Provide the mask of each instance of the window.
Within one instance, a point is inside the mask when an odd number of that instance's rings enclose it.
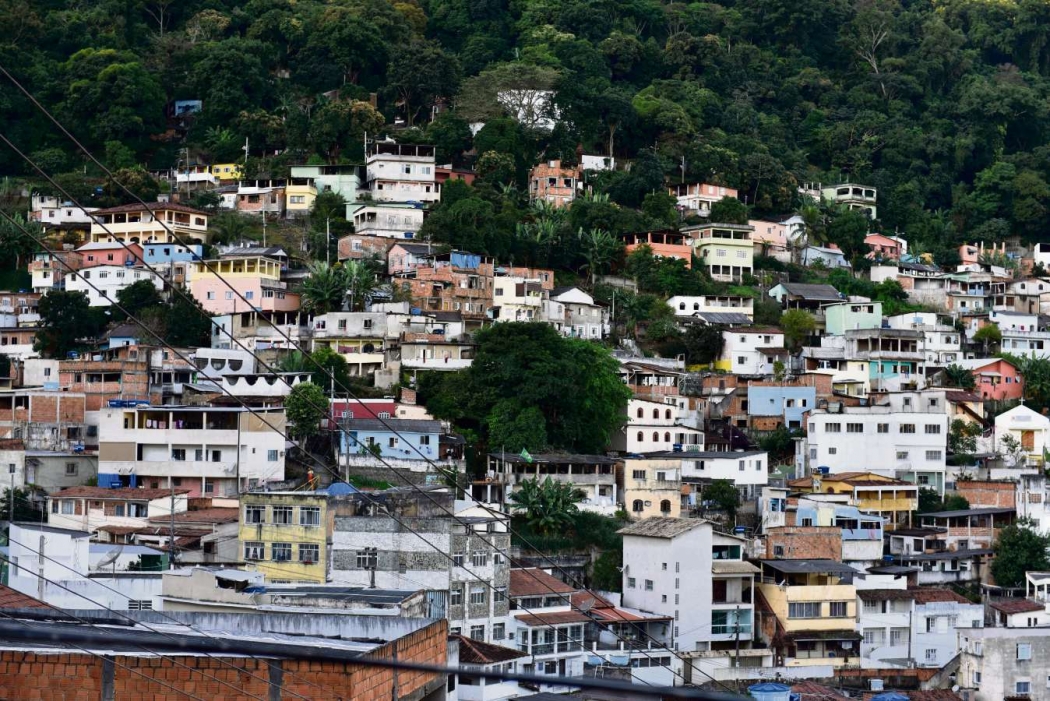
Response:
[[[278,460],[278,450],[267,450],[267,460],[270,462],[274,462]]]
[[[73,476],[77,475],[78,469],[76,463],[66,463],[65,468],[65,474],[68,476]]]
[[[476,551],[471,554],[472,566],[479,567],[487,565],[488,559],[488,554],[484,552]]]
[[[821,604],[818,602],[802,602],[798,603],[789,603],[788,618],[820,618],[821,614]]]
[[[315,544],[299,544],[299,562],[310,564],[319,562],[319,545]]]
[[[972,685],[975,687],[979,687],[981,680],[981,672],[977,670],[972,670]]]
[[[136,600],[128,599],[128,610],[133,611],[149,611],[153,610],[152,600],[148,599],[144,600]]]
[[[908,640],[910,629],[902,627],[891,628],[890,635],[890,646],[901,646],[906,645]]]
[[[645,581],[644,579],[645,589],[647,591],[652,591],[654,586],[654,584],[652,580],[646,579]]]
[[[301,507],[299,513],[300,517],[299,522],[301,526],[316,526],[320,525],[320,511],[319,507]]]
[[[1015,690],[1016,694],[1021,695],[1026,695],[1030,694],[1031,690],[1031,682],[1026,680],[1024,681],[1019,681],[1015,682]]]
[[[863,433],[863,423],[847,423],[847,433]]]
[[[774,545],[773,549],[774,553],[774,557],[780,558],[784,556],[785,550],[783,545]]]
[[[214,300],[215,298],[215,292],[213,291],[209,291],[207,292],[206,293],[206,300]]]
[[[830,617],[846,617],[848,609],[848,602],[834,602],[830,602]]]
[[[173,448],[171,452],[171,459],[174,461],[186,461],[186,453],[185,449],[179,448]]]
[[[925,433],[931,435],[941,434],[941,426],[937,424],[926,424],[925,427]]]
[[[228,300],[232,300],[233,298],[233,293],[232,291],[229,291],[225,292],[225,299]]]
[[[927,461],[940,461],[942,458],[942,451],[938,450],[928,450],[925,454]]]
[[[265,514],[265,507],[261,506],[245,506],[245,523],[250,524],[260,524],[264,522]]]
[[[378,565],[378,551],[374,548],[367,548],[356,553],[356,566],[360,569],[376,569]]]
[[[899,428],[899,432],[903,434],[915,434],[915,424],[901,424]]]
[[[868,629],[863,631],[863,641],[866,646],[879,647],[884,644],[884,630],[880,628],[873,629]]]
[[[632,511],[638,513],[642,512],[644,507],[643,500],[637,499],[632,502]]]
[[[495,623],[492,627],[492,640],[502,640],[506,638],[505,629],[505,623]]]
[[[745,460],[739,460],[738,463],[738,470],[740,471],[744,471],[746,462]]]
[[[1023,661],[1031,660],[1031,644],[1027,643],[1019,643],[1016,647],[1016,660]]]
[[[271,559],[274,561],[291,561],[292,557],[292,547],[291,543],[273,543],[271,547]]]
[[[61,505],[61,513],[64,515],[70,515],[74,514],[74,500],[62,500]]]
[[[244,547],[244,560],[263,560],[265,556],[265,547],[263,542],[245,542]]]
[[[632,577],[628,577],[627,580],[627,588],[634,589],[636,588],[636,579]]]
[[[825,431],[829,433],[836,433],[841,432],[841,423],[829,423],[825,425]]]
[[[449,604],[453,606],[458,606],[462,605],[462,589],[456,586],[450,589]]]
[[[292,518],[293,508],[289,506],[275,506],[272,508],[273,520],[273,524],[288,525],[292,523]]]
[[[632,470],[632,476],[634,479],[643,480],[646,478],[645,470]]]
[[[469,592],[469,604],[485,604],[487,600],[487,593],[484,585],[477,584],[479,585],[471,585]]]
[[[464,553],[453,553],[453,562],[454,566],[458,567],[462,567],[464,563]]]
[[[485,636],[485,625],[471,625],[470,628],[469,638],[480,641],[484,642]]]
[[[896,460],[907,460],[909,456],[909,451],[896,451]]]
[[[494,601],[496,603],[502,603],[506,601],[507,595],[507,587],[496,587],[493,593]]]
[[[828,454],[831,455],[836,455],[837,453],[837,447],[830,447],[828,450]]]
[[[937,657],[937,650],[929,648],[925,650],[925,661],[929,663],[936,663]]]

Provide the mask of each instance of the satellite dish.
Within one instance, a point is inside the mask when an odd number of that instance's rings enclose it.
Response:
[[[120,544],[117,549],[107,554],[96,566],[96,567],[100,569],[114,562],[121,554],[124,548],[124,544]]]

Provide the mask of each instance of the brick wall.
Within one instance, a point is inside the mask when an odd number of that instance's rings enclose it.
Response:
[[[956,482],[956,491],[967,500],[972,508],[993,507],[1016,508],[1016,484],[1008,481],[993,481],[961,480]]]
[[[326,698],[360,701],[389,701],[393,698],[396,678],[397,699],[418,699],[444,682],[443,678],[429,673],[400,671],[339,662],[292,660],[266,660],[261,657],[143,656],[64,654],[56,650],[54,654],[7,651],[0,653],[0,699],[56,701],[183,701],[187,694],[202,698],[227,700],[321,698],[319,687],[327,692]],[[398,660],[443,665],[447,659],[447,621],[442,620],[380,647],[367,656],[378,659],[394,657]],[[175,688],[167,688],[153,679]]]
[[[809,526],[787,526],[769,529],[766,541],[766,558],[778,557],[786,559],[824,559],[841,560],[842,550],[841,529],[833,527]],[[776,545],[783,548],[782,554],[776,554]]]

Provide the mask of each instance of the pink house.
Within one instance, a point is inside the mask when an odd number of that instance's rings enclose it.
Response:
[[[753,228],[751,238],[754,243],[755,255],[766,255],[775,257],[787,251],[788,239],[788,228],[784,223],[762,220],[749,220],[747,224]]]
[[[281,263],[259,255],[197,262],[190,264],[187,285],[193,297],[212,315],[220,315],[252,311],[297,311],[300,307],[300,294],[287,290],[287,284],[281,280]]]
[[[1006,251],[1006,245],[1004,241],[1000,246],[995,243],[987,244],[983,242],[972,244],[964,244],[959,247],[959,254],[962,266],[979,263],[982,255],[986,254],[993,255],[999,253],[1005,255]]]
[[[138,243],[129,243],[125,245],[118,242],[98,242],[85,244],[75,251],[81,256],[80,268],[82,269],[106,265],[129,266],[142,265],[143,259],[143,249]]]
[[[954,363],[967,369],[973,374],[976,385],[974,392],[985,400],[1021,399],[1023,393],[1023,380],[1016,366],[1004,359],[998,358],[985,358],[983,359],[968,359],[958,360]]]
[[[683,183],[669,186],[669,194],[675,197],[679,208],[689,212],[697,213],[701,217],[709,217],[711,205],[727,197],[738,198],[738,191],[733,188],[703,183]]]
[[[863,242],[870,247],[871,251],[866,257],[870,259],[899,260],[907,252],[904,240],[897,237],[889,236],[877,233],[867,234]]]

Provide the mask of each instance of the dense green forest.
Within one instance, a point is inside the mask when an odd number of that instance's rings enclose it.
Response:
[[[249,172],[281,176],[290,162],[353,162],[361,157],[362,134],[404,125],[397,138],[437,144],[440,160],[476,166],[482,177],[476,193],[460,193],[455,222],[507,232],[521,222],[501,199],[510,184],[522,189],[526,169],[542,157],[574,160],[578,149],[634,161],[629,173],[604,174],[593,186],[610,204],[643,210],[644,222],[662,221],[668,202],[646,194],[660,189],[664,178],[708,181],[737,188],[756,216],[797,210],[799,183],[855,180],[880,188],[878,229],[906,232],[916,251],[928,251],[950,264],[955,241],[1039,236],[1050,201],[1050,104],[1050,4],[1034,0],[903,2],[891,0],[728,0],[718,3],[641,0],[154,0],[0,0],[0,62],[112,167],[172,168],[182,158],[219,162],[240,158],[246,137],[250,145]],[[81,155],[2,77],[0,107],[6,135],[54,174],[92,174]],[[554,131],[536,129],[537,115],[502,116],[493,96],[514,88],[551,89],[558,118]],[[203,111],[177,124],[165,116],[171,100],[202,100]],[[29,172],[11,151],[0,148],[0,170],[12,176]],[[632,222],[603,227],[600,213],[574,214],[582,226],[616,230]],[[467,126],[473,120],[487,123],[475,137]],[[452,107],[432,120],[434,103]]]

